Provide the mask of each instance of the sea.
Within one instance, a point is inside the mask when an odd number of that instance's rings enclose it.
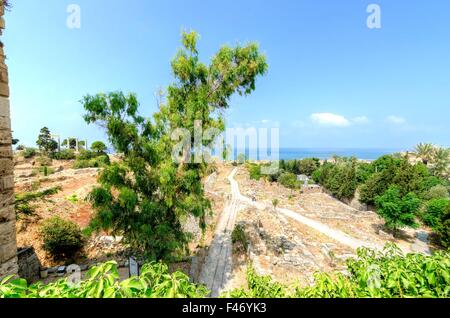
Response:
[[[393,154],[393,153],[405,151],[405,149],[387,148],[280,148],[278,154],[278,160],[288,160],[310,158],[317,158],[323,160],[329,159],[334,156],[345,157],[356,157],[357,159],[371,161],[375,160],[384,155]],[[255,160],[264,160],[271,161],[273,158],[271,151],[267,150],[258,151],[246,149],[236,150],[235,148],[232,160],[237,160],[238,154],[245,154],[248,159]],[[112,148],[107,150],[110,154],[115,153]],[[212,156],[218,156],[214,151]]]
[[[278,158],[281,160],[288,160],[310,158],[317,158],[323,160],[329,159],[334,156],[345,157],[356,157],[357,159],[371,161],[375,160],[384,155],[392,154],[398,152],[404,151],[403,149],[381,148],[279,148]],[[272,153],[269,151],[251,151],[247,150],[235,150],[234,156],[237,157],[238,154],[245,153],[247,158],[254,160],[269,160],[273,159]]]

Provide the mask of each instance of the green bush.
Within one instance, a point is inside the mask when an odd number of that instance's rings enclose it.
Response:
[[[448,249],[450,248],[450,212],[447,212],[442,221],[436,232],[437,232],[440,241],[439,242],[442,246]]]
[[[445,198],[449,198],[449,189],[447,186],[441,185],[437,185],[435,186],[434,186],[426,192],[424,198],[427,200],[440,199]]]
[[[62,219],[57,216],[51,218],[44,221],[40,231],[43,239],[43,248],[53,256],[56,258],[67,257],[71,257],[83,247],[83,238],[81,230],[77,224],[71,221]]]
[[[90,159],[82,159],[76,158],[78,159],[74,162],[73,167],[74,169],[95,168],[102,168],[109,165],[110,161],[109,156],[105,155],[103,155]]]
[[[88,150],[81,150],[78,155],[77,158],[77,160],[87,160],[95,158],[99,156],[96,152]]]
[[[232,233],[232,243],[235,244],[239,244],[241,248],[242,246],[243,251],[247,251],[249,243],[245,231],[245,226],[242,224],[237,224],[233,230]]]
[[[433,199],[426,203],[425,210],[422,218],[425,224],[433,228],[437,230],[441,223],[441,221],[445,214],[449,210],[450,200],[448,199]]]
[[[278,178],[278,182],[282,185],[286,187],[291,189],[295,189],[300,188],[301,184],[300,183],[297,179],[297,177],[295,174],[288,172],[283,172]]]
[[[262,176],[261,171],[261,166],[257,164],[251,163],[246,163],[246,167],[249,172],[250,176],[250,179],[255,180],[260,180]]]
[[[56,152],[52,154],[52,158],[58,160],[72,160],[76,158],[75,151],[72,149],[64,149],[59,152]]]
[[[52,174],[55,173],[55,169],[51,167],[45,166],[43,166],[38,169],[33,170],[34,173],[37,174],[39,173],[43,175],[43,176],[47,176]]]
[[[40,167],[51,166],[52,164],[52,159],[46,156],[39,156],[36,160]]]
[[[27,149],[26,147],[24,151],[23,149],[23,154],[24,158],[30,158],[34,157],[37,153],[37,150],[34,148],[27,147]]]

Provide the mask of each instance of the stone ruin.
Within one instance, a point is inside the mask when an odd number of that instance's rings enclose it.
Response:
[[[14,187],[13,166],[12,139],[10,115],[8,75],[8,71],[5,62],[5,55],[2,41],[0,43],[0,278],[12,274],[17,274],[18,270],[16,237],[14,201]],[[4,14],[5,10],[4,1],[0,0],[0,36],[5,27]]]

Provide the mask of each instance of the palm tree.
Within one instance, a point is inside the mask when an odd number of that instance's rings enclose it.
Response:
[[[441,148],[437,148],[436,150],[435,148],[434,154],[432,160],[434,166],[433,167],[433,172],[436,176],[443,177],[448,176],[449,172],[450,158],[450,149]]]
[[[435,148],[433,144],[427,143],[419,143],[415,148],[415,152],[417,156],[421,158],[423,163],[428,166],[428,162],[432,159]]]

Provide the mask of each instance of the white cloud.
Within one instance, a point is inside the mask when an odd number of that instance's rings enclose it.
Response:
[[[406,119],[405,118],[393,115],[386,117],[387,122],[392,123],[390,124],[402,125],[406,123]]]
[[[343,116],[337,114],[329,113],[315,113],[311,115],[311,119],[314,123],[322,125],[340,127],[346,127],[351,125],[351,123],[348,119]]]
[[[359,117],[352,118],[352,120],[351,121],[356,124],[360,125],[367,124],[369,123],[369,119],[365,116],[357,116]]]

